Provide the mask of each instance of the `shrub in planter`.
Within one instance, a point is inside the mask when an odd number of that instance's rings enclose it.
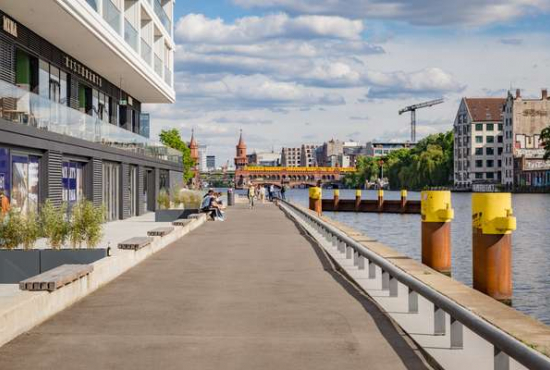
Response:
[[[202,201],[202,193],[196,191],[192,191],[186,190],[181,192],[180,199],[181,197],[181,203],[183,204],[185,209],[199,209]]]
[[[8,214],[0,224],[0,248],[11,250],[17,248],[23,241],[24,237],[25,221],[19,212],[14,210],[10,210]]]
[[[29,212],[23,219],[23,223],[24,227],[23,228],[22,243],[25,250],[30,250],[34,248],[37,240],[39,239],[41,235],[40,220],[35,212]]]
[[[158,196],[157,201],[158,204],[160,209],[169,209],[170,207],[170,201],[171,201],[169,193],[164,189],[161,189]]]
[[[174,208],[180,208],[183,202],[182,199],[181,195],[181,191],[182,191],[180,187],[176,187],[172,189],[171,194],[171,201]]]
[[[43,236],[48,239],[49,244],[52,249],[60,249],[67,239],[69,234],[70,228],[67,218],[67,206],[65,203],[60,207],[55,207],[49,199],[42,205],[40,216],[41,227]]]
[[[86,246],[91,249],[96,248],[103,236],[102,225],[104,223],[105,215],[103,207],[95,207],[92,202],[84,200],[78,203],[72,208],[71,220],[69,236],[70,241],[73,248],[82,248],[83,243],[86,243]]]

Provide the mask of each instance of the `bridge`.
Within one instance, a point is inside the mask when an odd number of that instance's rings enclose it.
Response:
[[[278,187],[285,185],[292,188],[297,187],[311,187],[316,185],[319,180],[323,185],[330,184],[338,184],[346,174],[357,172],[355,167],[348,167],[344,168],[340,167],[262,167],[248,166],[236,170],[235,175],[235,182],[236,188],[242,188],[248,184],[259,185],[274,185]]]
[[[0,291],[0,344],[5,343],[7,333],[31,320],[45,321],[0,347],[0,370],[141,369],[396,369],[550,369],[550,329],[513,309],[438,272],[349,227],[296,205],[280,201],[278,205],[269,203],[251,210],[239,202],[227,211],[227,222],[203,222],[187,234],[173,239],[163,250],[158,249],[163,238],[155,240],[156,253],[149,252],[149,257],[108,284],[97,282],[98,276],[111,275],[108,265],[119,269],[123,260],[141,256],[138,251],[125,251],[94,264],[94,271],[80,282],[71,283],[54,292],[26,292],[13,296],[16,286]],[[79,301],[71,296],[75,290],[83,290],[91,285],[102,286]],[[74,305],[53,315],[56,301],[64,299]],[[141,222],[134,230],[143,229]],[[37,310],[28,310],[31,303]]]

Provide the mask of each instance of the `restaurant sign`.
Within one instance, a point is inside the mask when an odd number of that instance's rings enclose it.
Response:
[[[87,80],[91,82],[100,87],[102,86],[102,78],[80,63],[69,57],[65,55],[64,59],[66,67],[70,70]]]

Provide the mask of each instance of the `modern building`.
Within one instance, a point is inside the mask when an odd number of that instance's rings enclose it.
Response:
[[[213,155],[207,155],[206,162],[207,163],[206,166],[208,171],[212,171],[216,169],[216,157]]]
[[[142,117],[142,103],[172,103],[176,100],[173,85],[173,53],[172,0],[3,0],[0,5],[0,183],[14,207],[23,211],[36,210],[47,198],[57,205],[66,202],[70,204],[85,198],[105,207],[109,220],[123,219],[156,209],[158,190],[182,182],[182,153],[162,146],[147,138],[147,117]]]
[[[365,152],[366,156],[373,157],[381,157],[386,156],[392,152],[403,149],[409,149],[414,148],[415,144],[408,142],[368,142],[365,147]]]
[[[302,147],[283,147],[281,153],[281,165],[284,167],[301,167],[301,153]]]
[[[300,155],[300,166],[303,167],[313,167],[317,166],[317,156],[316,151],[318,147],[317,145],[305,144],[301,146]]]
[[[339,162],[339,158],[343,155],[344,149],[344,143],[343,141],[331,139],[330,141],[326,142],[317,149],[317,161],[320,167],[342,167]]]
[[[518,88],[515,95],[509,92],[504,105],[504,151],[502,171],[502,184],[509,188],[513,187],[517,189],[532,190],[536,188],[546,188],[550,186],[550,162],[543,159],[545,150],[540,139],[541,130],[550,126],[550,100],[546,89],[542,90],[540,98],[529,99],[523,98]]]
[[[454,184],[458,187],[470,189],[477,184],[501,184],[502,176],[504,143],[503,136],[503,108],[506,100],[502,98],[463,98],[459,107],[454,124]]]
[[[268,167],[275,167],[280,166],[281,162],[281,154],[273,152],[255,152],[248,155],[248,161],[249,165]]]
[[[199,156],[198,161],[199,171],[204,172],[208,171],[207,170],[207,163],[208,147],[205,145],[200,144],[198,148],[198,154]]]

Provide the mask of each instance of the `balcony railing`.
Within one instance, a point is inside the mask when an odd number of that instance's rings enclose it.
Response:
[[[152,158],[165,160],[180,164],[182,163],[182,154],[178,151],[158,144],[142,136],[63,105],[59,104],[13,85],[0,80],[0,117],[12,122],[25,125],[68,136],[125,150]]]
[[[171,24],[172,24],[169,18],[161,4],[159,0],[153,0],[154,4],[154,10],[164,27],[168,33],[171,33]]]
[[[143,59],[147,62],[147,64],[151,65],[152,50],[148,43],[145,40],[141,39],[141,55]]]
[[[97,12],[98,12],[99,8],[98,9],[98,4],[97,0],[86,0],[89,5]]]
[[[164,68],[164,79],[166,83],[170,86],[172,86],[172,72],[166,65]]]
[[[137,52],[138,52],[138,33],[137,31],[130,22],[126,19],[125,20],[124,37],[126,42]]]
[[[154,61],[154,69],[157,74],[161,77],[162,77],[163,64],[161,59],[156,55],[155,54]]]
[[[107,23],[119,34],[121,33],[120,26],[120,19],[121,13],[115,5],[111,0],[103,0],[103,16]]]

